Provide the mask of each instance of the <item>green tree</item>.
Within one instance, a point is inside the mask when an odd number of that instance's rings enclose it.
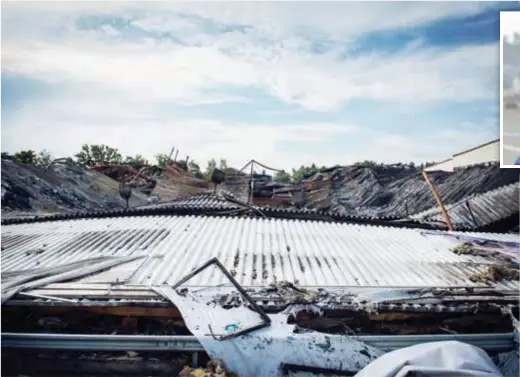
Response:
[[[172,160],[170,159],[168,154],[161,153],[154,156],[157,162],[157,165],[161,167],[165,167],[170,164],[171,164]]]
[[[292,171],[292,176],[294,181],[299,181],[303,179],[307,178],[318,172],[319,172],[319,170],[314,163],[310,166],[300,166],[300,168],[296,170],[294,168]]]
[[[46,150],[45,149],[41,151],[38,154],[36,164],[42,166],[46,166],[50,164],[53,160],[53,158],[51,154]]]
[[[127,156],[124,162],[128,164],[148,164],[148,160],[145,159],[142,155],[138,154],[134,156]]]
[[[291,175],[284,171],[280,171],[275,174],[274,180],[278,182],[281,182],[286,183],[291,181]]]
[[[2,158],[7,158],[11,157],[9,153],[7,152],[1,152],[1,158],[4,159]]]
[[[196,178],[203,179],[204,177],[201,171],[200,166],[193,160],[189,162],[189,170]]]
[[[36,165],[38,157],[35,151],[31,150],[25,150],[23,151],[17,152],[13,155],[13,159],[18,162],[25,164],[34,165]]]
[[[117,164],[122,162],[122,156],[117,149],[104,145],[90,145],[84,144],[82,147],[80,152],[75,155],[76,160],[79,165],[88,167],[93,166],[99,163],[108,164]]]

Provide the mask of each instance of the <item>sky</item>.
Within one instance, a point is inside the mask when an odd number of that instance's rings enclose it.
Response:
[[[500,10],[520,10],[520,2],[236,2],[232,3],[72,2],[1,2],[2,151],[13,152],[23,149],[48,150],[56,157],[72,156],[84,144],[105,144],[119,149],[123,155],[141,154],[152,160],[156,153],[168,153],[173,146],[179,149],[179,158],[187,155],[204,166],[210,158],[225,158],[231,166],[240,167],[252,159],[283,170],[313,163],[326,166],[369,160],[389,163],[443,160],[457,152],[499,137],[499,72]]]

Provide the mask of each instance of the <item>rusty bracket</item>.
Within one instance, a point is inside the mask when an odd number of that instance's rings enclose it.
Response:
[[[210,328],[211,336],[220,341],[243,335],[247,333],[252,332],[271,325],[271,318],[265,313],[261,307],[259,307],[253,299],[235,279],[231,274],[221,263],[217,258],[212,258],[183,278],[178,282],[172,286],[172,289],[176,290],[183,284],[204,270],[212,265],[216,265],[228,279],[248,303],[260,316],[262,320],[260,324],[247,328],[229,334],[216,336]]]

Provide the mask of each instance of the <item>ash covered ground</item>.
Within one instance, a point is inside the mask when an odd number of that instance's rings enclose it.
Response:
[[[1,201],[3,218],[38,214],[38,215],[89,210],[114,209],[126,207],[126,203],[119,195],[119,183],[100,173],[85,170],[81,168],[65,164],[59,164],[53,165],[48,168],[22,164],[6,159],[2,159],[1,166]],[[147,203],[147,197],[139,193],[133,193],[129,201],[130,206],[140,205]]]

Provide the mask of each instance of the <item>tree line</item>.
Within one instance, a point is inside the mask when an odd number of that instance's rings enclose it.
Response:
[[[148,165],[149,161],[139,153],[134,156],[123,156],[118,149],[106,145],[100,144],[89,145],[85,144],[81,148],[79,152],[74,155],[73,161],[80,166],[87,168],[95,166],[99,164],[119,164],[142,165]],[[22,150],[11,155],[6,152],[2,152],[1,158],[9,158],[20,163],[38,166],[47,166],[54,160],[53,156],[45,150],[38,152],[31,150]],[[186,171],[190,171],[196,177],[202,179],[209,176],[216,167],[222,170],[227,170],[227,160],[220,158],[218,164],[215,159],[209,160],[204,171],[202,171],[200,165],[195,161],[188,158],[175,161],[177,165]],[[162,167],[166,167],[174,162],[168,154],[159,153],[155,155],[156,165]]]
[[[94,166],[98,164],[117,164],[148,165],[149,161],[140,154],[133,156],[123,156],[118,149],[110,147],[106,145],[89,145],[85,144],[81,148],[79,152],[75,154],[73,160],[79,165],[86,168]],[[226,171],[228,167],[226,159],[220,158],[218,162],[213,158],[208,161],[204,170],[202,170],[200,165],[195,161],[188,158],[175,161],[177,165],[183,169],[192,173],[196,177],[202,179],[208,179],[215,168]],[[1,153],[2,158],[10,158],[16,161],[24,164],[40,166],[47,166],[52,162],[53,158],[51,154],[45,150],[38,152],[31,150],[23,150],[10,155],[5,152]],[[330,167],[323,166],[319,167],[312,163],[310,166],[301,165],[298,169],[294,169],[289,173],[284,170],[276,173],[274,179],[279,182],[298,182],[315,174],[330,169]],[[155,155],[156,164],[161,167],[166,167],[174,162],[168,154],[159,153]],[[368,160],[361,162],[355,163],[354,166],[370,168],[382,167],[387,165]],[[428,162],[416,166],[414,163],[404,164],[397,164],[403,167],[422,169],[436,163]],[[265,174],[264,170],[261,174]]]

